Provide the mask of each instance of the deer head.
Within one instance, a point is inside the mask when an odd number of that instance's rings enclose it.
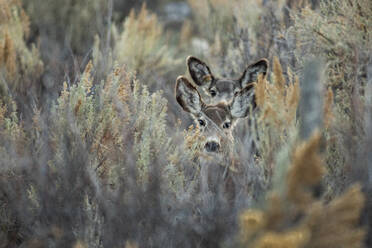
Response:
[[[245,117],[255,108],[253,84],[249,84],[241,90],[236,92],[230,103],[222,102],[215,105],[209,105],[205,104],[196,88],[189,82],[187,78],[181,76],[177,78],[176,85],[176,97],[177,101],[185,111],[191,114],[199,128],[204,137],[205,135],[204,152],[216,155],[222,153],[220,152],[227,149],[223,146],[228,146],[229,142],[233,140],[232,131],[237,120]]]
[[[217,103],[220,102],[228,102],[232,100],[235,94],[239,92],[253,82],[257,81],[258,75],[261,73],[263,73],[265,77],[268,67],[268,62],[266,59],[262,59],[248,66],[241,76],[237,79],[225,79],[219,78],[213,75],[210,69],[207,64],[195,57],[189,56],[187,59],[187,64],[189,72],[195,84],[201,87],[205,91],[208,96],[210,96],[211,102]]]

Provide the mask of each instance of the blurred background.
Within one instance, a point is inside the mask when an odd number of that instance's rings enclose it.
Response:
[[[368,0],[300,0],[186,0],[0,0],[0,247],[310,247],[372,247],[372,95],[372,2]],[[174,93],[176,77],[185,74],[191,81],[185,59],[192,54],[208,64],[214,76],[237,79],[248,66],[262,58],[268,58],[269,68],[266,78],[259,78],[255,84],[257,111],[238,123],[234,130],[234,143],[229,154],[223,162],[200,163],[202,135],[189,115],[177,103]],[[204,102],[209,103],[211,99],[201,91]],[[238,173],[225,168],[233,165],[239,169]]]

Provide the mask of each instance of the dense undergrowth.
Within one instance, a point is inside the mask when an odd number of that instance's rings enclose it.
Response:
[[[81,0],[77,1],[0,0],[0,247],[284,247],[288,248],[370,247],[372,242],[372,157],[369,150],[372,144],[372,17],[372,2],[368,0],[300,1],[188,0],[177,6],[189,14],[183,19],[168,21],[165,9],[181,2],[165,1],[122,1]],[[199,129],[177,103],[174,94],[175,81],[178,75],[187,74],[185,60],[188,55],[194,55],[206,61],[215,75],[237,79],[247,65],[265,57],[271,62],[266,77],[260,76],[254,84],[256,111],[236,125],[230,153],[220,162],[200,159],[204,139]],[[200,92],[207,103],[209,96]]]

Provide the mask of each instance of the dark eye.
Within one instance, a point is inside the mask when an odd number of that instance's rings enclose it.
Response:
[[[205,126],[206,124],[204,120],[200,119],[198,121],[201,126]]]
[[[223,128],[226,129],[230,128],[231,124],[232,123],[227,122],[223,124]]]
[[[209,92],[212,97],[216,96],[216,94],[217,94],[215,90],[210,90]]]

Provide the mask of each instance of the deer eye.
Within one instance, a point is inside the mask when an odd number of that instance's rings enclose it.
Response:
[[[200,119],[198,121],[201,126],[205,126],[206,124],[204,120]]]
[[[226,129],[230,128],[231,124],[230,122],[227,122],[223,124],[223,128]]]
[[[216,96],[216,94],[217,94],[215,90],[210,90],[209,92],[212,97]]]

